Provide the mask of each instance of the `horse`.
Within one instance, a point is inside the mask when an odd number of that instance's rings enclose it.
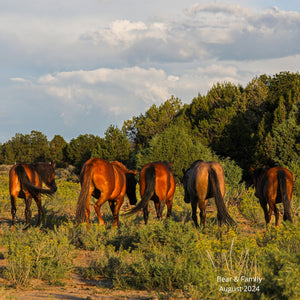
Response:
[[[165,204],[167,205],[167,217],[171,217],[172,209],[173,198],[175,191],[176,185],[174,177],[171,169],[174,163],[162,162],[158,161],[149,163],[148,163],[142,167],[139,175],[140,183],[140,189],[141,201],[133,208],[125,213],[126,215],[130,215],[134,214],[143,209],[144,222],[147,224],[149,215],[148,205],[150,200],[154,201],[157,217],[157,218],[161,220],[163,211]]]
[[[50,196],[56,192],[57,188],[55,181],[55,163],[47,162],[36,162],[38,163],[28,164],[23,163],[14,165],[9,172],[9,189],[11,201],[12,229],[14,229],[16,214],[16,201],[17,197],[25,199],[25,209],[26,229],[30,226],[31,214],[32,216],[31,208],[32,198],[34,198],[38,208],[38,219],[37,226],[40,225],[43,212],[41,201],[41,194],[44,194]],[[49,189],[42,188],[43,182]]]
[[[290,203],[292,201],[294,180],[292,173],[287,169],[283,167],[276,167],[270,168],[265,166],[257,169],[250,168],[252,172],[252,177],[255,189],[255,195],[259,200],[264,212],[266,225],[270,224],[272,213],[274,210],[275,218],[275,226],[279,226],[279,211],[275,204],[279,203],[283,203],[284,210],[284,214],[283,219],[292,222],[292,218],[291,214]],[[267,207],[267,206],[269,206],[269,212]]]
[[[109,201],[110,208],[113,215],[113,227],[118,227],[119,223],[119,212],[124,200],[125,194],[127,194],[131,205],[135,205],[137,201],[136,194],[136,182],[135,176],[138,170],[134,171],[129,170],[121,163],[116,161],[110,162],[100,158],[92,158],[84,163],[80,175],[80,179],[81,189],[77,204],[76,215],[77,224],[83,223],[85,220],[87,224],[87,228],[89,228],[89,221],[90,211],[89,207],[90,203],[90,197],[92,196],[97,199],[96,203],[94,205],[94,209],[97,215],[100,226],[105,224],[100,211],[103,204],[107,201]]]
[[[206,208],[208,199],[214,197],[217,209],[217,214],[218,224],[220,227],[223,221],[228,225],[234,226],[235,222],[231,217],[228,212],[224,202],[225,190],[225,183],[223,167],[218,162],[197,160],[198,161],[193,162],[188,170],[183,170],[184,201],[187,203],[191,203],[192,211],[192,218],[196,227],[199,227],[197,216],[197,205],[200,210],[200,224],[205,228],[206,214]]]

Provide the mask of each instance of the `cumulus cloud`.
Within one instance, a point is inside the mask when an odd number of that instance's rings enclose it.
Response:
[[[56,109],[63,120],[66,126],[74,126],[79,115],[88,117],[97,111],[99,115],[105,115],[112,120],[118,120],[119,126],[122,121],[140,113],[153,104],[159,104],[168,99],[171,95],[171,91],[179,78],[173,75],[169,75],[161,69],[151,68],[147,69],[139,67],[131,67],[129,68],[117,69],[101,68],[93,70],[81,70],[48,74],[41,76],[32,82],[32,93],[42,94],[45,99],[52,101],[58,105]],[[22,84],[28,80],[20,78],[17,81]]]
[[[213,56],[217,55],[221,59],[228,59],[249,60],[282,57],[299,53],[300,49],[298,41],[300,37],[300,13],[293,11],[282,11],[275,7],[258,12],[249,9],[240,5],[232,5],[216,2],[218,3],[196,4],[186,10],[186,14],[193,18],[195,26],[199,31],[202,42],[206,44],[207,49]]]
[[[101,44],[106,43],[111,46],[123,46],[128,47],[137,42],[148,38],[153,39],[164,41],[166,38],[166,25],[161,22],[155,22],[151,24],[147,25],[143,22],[132,22],[128,20],[115,20],[107,28],[103,28],[98,31],[90,32],[86,33],[81,36],[81,39],[86,40],[91,40],[95,44]]]

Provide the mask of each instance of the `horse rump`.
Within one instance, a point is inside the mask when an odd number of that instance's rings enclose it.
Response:
[[[20,164],[21,165],[17,165],[14,170],[17,176],[20,183],[21,189],[22,190],[27,190],[35,199],[40,193],[52,197],[55,191],[53,191],[49,189],[45,189],[37,186],[32,183],[29,178],[26,172],[24,167]]]

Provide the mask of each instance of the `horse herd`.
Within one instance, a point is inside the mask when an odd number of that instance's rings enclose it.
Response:
[[[90,203],[91,195],[97,199],[94,208],[101,226],[105,223],[100,212],[102,205],[108,200],[113,217],[113,226],[117,227],[119,222],[119,212],[124,200],[125,194],[127,194],[130,204],[135,206],[124,213],[126,215],[134,214],[143,209],[144,224],[147,224],[149,214],[148,205],[150,200],[154,201],[157,217],[162,219],[162,214],[165,204],[167,208],[167,217],[171,216],[173,198],[175,191],[176,185],[172,170],[173,163],[163,162],[152,162],[143,166],[139,174],[139,183],[141,200],[137,205],[136,190],[136,177],[137,171],[128,170],[122,163],[115,161],[111,162],[98,158],[91,158],[83,165],[80,175],[81,192],[78,198],[76,212],[76,220],[78,224],[86,222],[89,229]],[[191,203],[192,213],[192,218],[196,227],[198,227],[197,208],[200,208],[200,224],[205,226],[206,212],[207,203],[209,198],[214,198],[216,202],[218,226],[223,223],[234,227],[236,223],[229,214],[224,202],[225,190],[224,169],[219,162],[196,160],[187,170],[183,170],[184,202]],[[43,212],[41,201],[41,194],[52,195],[56,192],[57,188],[55,181],[55,164],[50,162],[39,162],[32,164],[18,164],[13,166],[9,173],[9,189],[11,201],[12,228],[14,228],[16,216],[16,197],[25,199],[25,214],[26,228],[30,227],[32,197],[38,206],[38,225],[40,225]],[[275,225],[279,225],[279,211],[275,204],[283,202],[284,210],[284,220],[292,221],[290,205],[293,194],[293,185],[294,181],[292,173],[284,167],[263,167],[258,169],[251,168],[256,197],[258,197],[264,212],[266,224],[270,222],[273,210],[276,218]],[[43,183],[49,188],[42,188]]]

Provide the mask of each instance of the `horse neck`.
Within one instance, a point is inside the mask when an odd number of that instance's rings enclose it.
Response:
[[[44,167],[44,164],[39,163],[35,163],[34,165],[33,163],[33,166],[36,172],[40,178],[42,182],[43,181],[45,184],[45,180],[47,171]]]

